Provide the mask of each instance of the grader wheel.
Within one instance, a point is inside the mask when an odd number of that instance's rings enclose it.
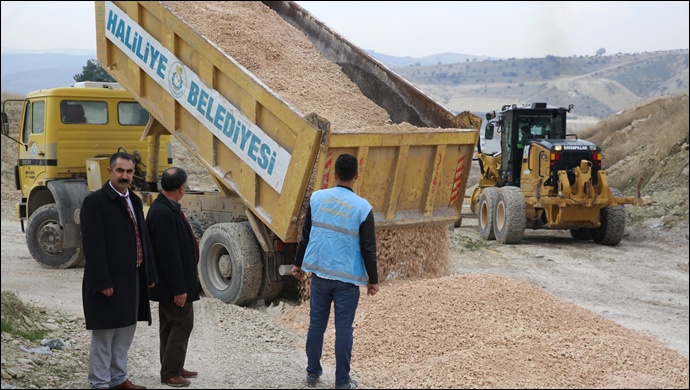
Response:
[[[601,224],[599,228],[591,229],[592,238],[595,242],[603,245],[612,246],[618,245],[622,239],[624,233],[626,213],[623,205],[618,205],[616,206],[607,206],[602,209],[600,213]],[[618,197],[622,196],[621,192],[617,189],[611,187],[611,192],[613,196]]]
[[[480,237],[486,240],[495,240],[494,225],[494,210],[497,197],[499,192],[499,188],[494,187],[484,188],[480,196],[480,197],[476,212],[478,219],[478,225]]]
[[[494,215],[494,233],[497,241],[502,244],[517,244],[522,240],[526,226],[526,206],[523,193],[519,187],[503,187],[499,192],[496,201]]]

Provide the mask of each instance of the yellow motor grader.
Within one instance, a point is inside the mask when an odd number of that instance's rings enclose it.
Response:
[[[477,187],[473,190],[470,201],[471,210],[478,218],[478,226],[482,239],[495,240],[503,244],[517,244],[523,239],[525,229],[569,229],[573,238],[579,240],[590,240],[605,245],[616,246],[621,240],[624,234],[626,214],[623,204],[639,204],[639,194],[635,197],[622,196],[618,189],[610,187],[606,173],[602,168],[602,152],[598,146],[590,142],[578,139],[575,134],[566,134],[566,117],[573,107],[572,103],[568,108],[551,106],[541,102],[522,105],[504,105],[498,115],[495,111],[485,114],[489,123],[485,129],[485,139],[493,139],[495,132],[501,135],[501,152],[486,154],[478,146],[477,153],[481,174]]]

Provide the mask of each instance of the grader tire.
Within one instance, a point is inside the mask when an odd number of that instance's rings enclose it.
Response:
[[[522,240],[526,226],[526,206],[523,193],[519,187],[502,187],[499,192],[496,201],[494,211],[494,232],[497,242],[504,244],[517,244]]]
[[[489,187],[482,190],[476,212],[478,220],[478,224],[479,234],[482,239],[489,240],[495,240],[494,225],[494,211],[496,199],[499,192],[499,188],[493,187]]]
[[[600,213],[601,225],[597,228],[591,229],[591,232],[594,242],[604,245],[610,246],[614,246],[619,244],[624,234],[626,214],[625,209],[623,205],[618,205],[616,206],[607,206],[602,209]],[[611,187],[611,194],[617,197],[622,196],[619,190]]]
[[[259,246],[253,233],[247,225],[239,223],[218,223],[208,228],[204,233],[200,245],[199,277],[204,292],[226,303],[244,306],[251,304],[257,299],[261,285],[262,271],[262,257]]]
[[[81,263],[85,256],[81,247],[67,248],[63,248],[64,236],[64,232],[59,220],[58,210],[56,204],[47,204],[38,208],[31,216],[28,222],[25,236],[28,248],[30,253],[37,262],[43,267],[57,269],[65,269],[74,267]]]

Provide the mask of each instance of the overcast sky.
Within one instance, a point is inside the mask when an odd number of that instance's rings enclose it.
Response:
[[[684,49],[689,48],[689,2],[648,1],[598,2],[475,2],[469,1],[441,2],[429,1],[393,2],[297,1],[305,8],[323,22],[362,49],[395,56],[421,57],[444,53],[452,53],[507,58],[523,58],[553,56],[594,55],[600,47],[605,49],[607,54]],[[15,1],[1,1],[2,18],[1,29],[2,48],[29,50],[80,49],[95,50],[94,3],[90,2],[55,1],[51,2]]]

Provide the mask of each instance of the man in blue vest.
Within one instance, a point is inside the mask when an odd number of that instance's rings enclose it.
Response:
[[[336,368],[335,373],[335,389],[355,389],[358,383],[349,376],[353,342],[353,324],[360,297],[360,286],[367,286],[367,295],[374,295],[379,291],[377,268],[375,226],[372,207],[367,200],[355,194],[351,188],[358,177],[358,163],[356,157],[342,153],[337,159],[335,165],[336,187],[312,192],[304,222],[292,273],[298,280],[304,280],[307,271],[312,273],[310,289],[310,323],[306,340],[307,368],[306,385],[315,386],[323,372],[320,362],[323,347],[324,335],[329,320],[331,303],[334,307]]]

